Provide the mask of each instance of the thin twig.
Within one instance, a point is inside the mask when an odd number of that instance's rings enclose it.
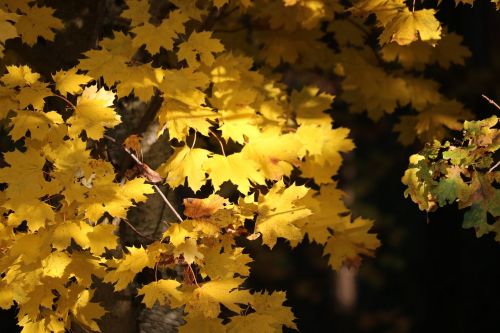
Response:
[[[138,236],[139,234],[139,236],[152,241],[156,241],[156,239],[150,237],[145,235],[140,232],[131,224],[125,219],[121,219],[121,221],[125,222]]]
[[[191,151],[194,147],[197,139],[197,131],[195,131],[193,141],[191,145],[191,149],[190,147]]]
[[[51,96],[57,97],[64,101],[70,106],[74,109],[76,109],[76,106],[70,101],[65,97],[61,95],[54,94]]]
[[[183,222],[183,219],[170,202],[162,192],[158,186],[154,184],[153,187],[162,198],[169,207],[174,214],[180,222]]]
[[[488,173],[491,173],[493,171],[500,165],[500,161],[499,160],[496,164],[491,167],[488,171]]]
[[[195,273],[191,265],[192,264],[188,264],[188,266],[193,276],[193,279],[197,287],[200,288],[200,287],[197,281]]]
[[[223,144],[221,140],[212,130],[208,129],[208,130],[215,138],[219,143],[222,151],[223,155],[226,156]]]
[[[157,185],[153,184],[153,187],[162,198],[180,222],[183,222],[183,219],[163,193]],[[136,163],[142,166],[145,164],[136,157],[133,153],[126,148],[122,146],[122,149],[124,149]],[[104,135],[105,138],[115,143],[116,144],[118,144],[116,140],[110,136]]]
[[[482,94],[482,97],[487,100],[490,104],[494,105],[496,108],[500,110],[500,106],[493,100],[486,96],[487,95]]]

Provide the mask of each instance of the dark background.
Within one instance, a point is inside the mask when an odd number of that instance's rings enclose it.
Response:
[[[357,146],[354,152],[346,156],[339,179],[340,187],[348,192],[353,213],[376,220],[375,229],[382,243],[374,258],[365,258],[355,277],[357,295],[355,305],[346,309],[336,298],[338,275],[330,270],[320,246],[304,242],[292,250],[282,241],[271,252],[255,243],[247,245],[255,261],[247,284],[254,289],[284,290],[288,292],[288,305],[293,307],[299,330],[303,332],[382,332],[393,333],[416,332],[496,332],[500,330],[500,246],[490,235],[477,239],[473,231],[461,229],[462,213],[454,206],[445,207],[427,215],[408,199],[403,198],[404,187],[400,180],[408,164],[408,157],[420,149],[418,144],[406,148],[397,142],[397,134],[391,130],[398,116],[388,116],[377,122],[372,122],[364,115],[348,114],[345,105],[335,102],[332,113],[336,126],[348,127]],[[499,111],[480,97],[484,94],[500,102],[500,14],[489,1],[478,0],[473,7],[461,5],[455,8],[453,1],[443,1],[438,16],[448,30],[462,35],[472,54],[465,67],[454,66],[447,70],[432,67],[428,74],[438,78],[444,93],[461,101],[480,118]],[[43,43],[34,47],[32,52],[24,52],[26,63],[37,63],[48,72],[53,72],[60,66],[92,46],[92,36],[82,36],[66,49],[65,59],[57,53],[57,44]],[[0,332],[16,332],[14,310],[0,311]],[[54,56],[47,59],[38,56],[43,48],[50,49]],[[7,46],[22,49],[24,46],[12,44]]]

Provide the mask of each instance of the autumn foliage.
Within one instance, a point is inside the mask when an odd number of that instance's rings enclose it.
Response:
[[[16,307],[23,332],[65,332],[73,323],[92,331],[99,331],[98,321],[107,311],[93,299],[97,281],[112,284],[116,292],[132,287],[146,308],[157,304],[184,308],[186,323],[179,332],[272,332],[295,327],[293,309],[284,305],[286,292],[257,292],[242,288],[252,260],[237,240],[242,237],[272,248],[281,237],[293,247],[305,239],[322,244],[332,270],[359,265],[363,256],[373,256],[380,243],[371,230],[374,220],[352,216],[344,201],[346,194],[337,187],[336,177],[344,155],[355,148],[348,129],[336,126],[329,112],[335,92],[306,81],[300,89],[291,88],[283,77],[286,70],[319,69],[340,82],[338,98],[349,104],[351,112],[366,112],[374,121],[404,107],[413,111],[401,116],[396,128],[404,145],[418,140],[443,139],[450,130],[461,130],[463,121],[472,115],[462,104],[441,94],[437,82],[419,75],[429,63],[447,68],[453,64],[462,64],[470,54],[457,34],[447,33],[435,16],[435,9],[410,8],[401,0],[361,0],[347,6],[335,1],[260,0],[168,1],[127,0],[120,15],[125,25],[100,39],[97,46],[83,53],[74,67],[62,69],[44,78],[28,64],[8,63],[0,80],[1,115],[14,149],[3,153],[0,237],[0,308]],[[482,154],[469,157],[467,147],[433,146],[445,159],[437,170],[445,177],[438,182],[423,177],[434,157],[430,151],[413,158],[405,179],[411,196],[424,209],[463,197],[461,185],[451,182],[464,165],[488,158],[497,147],[481,140]],[[154,196],[163,195],[156,183],[191,189],[197,198],[183,198],[182,210],[177,207],[161,236],[149,241],[144,247],[124,246],[117,235],[117,225],[127,223],[127,211]],[[24,1],[0,1],[0,54],[8,52],[9,40],[18,39],[31,46],[41,39],[52,41],[66,27],[54,8]],[[131,133],[120,143],[111,134],[127,111],[120,107],[122,100],[150,103],[154,99],[162,100],[155,116],[158,140],[167,140],[174,153],[155,170],[142,162],[140,133]],[[467,195],[473,208],[468,225],[481,227],[486,211],[498,215],[498,194],[488,203],[477,206],[470,190]],[[120,173],[118,165],[99,148],[113,146],[135,157],[135,172]],[[478,142],[493,120],[469,126],[470,142]],[[138,286],[133,280],[146,269],[155,271],[155,281]],[[491,176],[466,173],[476,183],[492,182]],[[367,41],[375,33],[379,43],[375,46]],[[332,45],[325,42],[327,36],[336,42]]]

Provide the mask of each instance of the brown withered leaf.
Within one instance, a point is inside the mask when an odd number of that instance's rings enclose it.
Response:
[[[188,217],[196,219],[196,218],[209,217],[220,209],[221,209],[230,202],[227,199],[215,194],[211,194],[208,198],[203,199],[195,198],[187,198],[182,201],[185,207],[184,214]]]

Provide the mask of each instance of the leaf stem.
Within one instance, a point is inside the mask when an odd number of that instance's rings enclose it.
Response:
[[[183,222],[183,219],[163,193],[157,185],[153,184],[153,187],[156,191],[161,197],[180,222]],[[136,157],[133,153],[126,148],[120,145],[121,146],[123,150],[125,150],[136,163],[142,166],[145,164]],[[118,144],[116,140],[116,139],[107,135],[104,135],[105,138],[115,143],[116,144]]]
[[[51,95],[55,97],[56,97],[64,101],[70,106],[74,109],[76,109],[76,106],[70,101],[65,97],[61,95],[55,94]]]
[[[482,93],[482,97],[487,100],[490,104],[494,105],[496,108],[500,110],[500,107],[495,101],[483,94]]]
[[[208,130],[215,138],[219,143],[222,151],[222,153],[225,157],[226,156],[223,144],[221,140],[212,130],[208,129]]]

